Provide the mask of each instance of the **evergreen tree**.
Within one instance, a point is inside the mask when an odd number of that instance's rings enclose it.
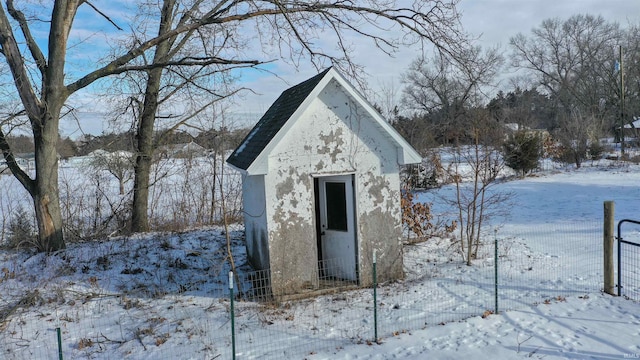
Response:
[[[538,167],[538,162],[540,158],[542,146],[540,137],[536,133],[524,131],[518,131],[509,136],[502,146],[503,156],[507,165],[514,170],[521,173],[523,177],[528,173]]]

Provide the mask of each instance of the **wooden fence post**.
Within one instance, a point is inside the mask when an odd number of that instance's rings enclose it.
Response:
[[[614,274],[614,258],[613,260],[614,252],[614,227],[615,229],[614,212],[615,206],[613,201],[604,201],[604,223],[603,240],[604,252],[603,250],[604,258],[604,292],[611,295],[616,295],[615,291]]]

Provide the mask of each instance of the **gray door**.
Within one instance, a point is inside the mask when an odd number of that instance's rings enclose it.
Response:
[[[322,258],[325,263],[325,275],[342,279],[357,281],[356,242],[354,196],[352,179],[351,175],[322,177],[318,179],[319,203],[319,214]]]

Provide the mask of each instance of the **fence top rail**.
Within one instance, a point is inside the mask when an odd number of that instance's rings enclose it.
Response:
[[[633,242],[627,241],[622,238],[621,232],[622,224],[625,223],[631,223],[635,224],[640,225],[640,221],[638,220],[624,219],[618,222],[617,231],[617,235],[618,233],[617,239],[620,243],[624,243],[637,246],[640,246],[640,243]]]

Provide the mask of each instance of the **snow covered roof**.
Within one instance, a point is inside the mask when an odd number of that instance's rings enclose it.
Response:
[[[284,91],[276,100],[227,160],[229,164],[240,170],[254,174],[265,173],[265,167],[266,159],[260,160],[262,154],[268,154],[271,149],[304,111],[326,86],[330,81],[335,79],[354,100],[365,109],[377,124],[396,144],[400,149],[399,160],[400,164],[420,163],[422,158],[411,146],[374,108],[338,71],[331,67],[318,74]]]
[[[640,128],[640,117],[635,117],[633,122],[629,124],[625,124],[624,127],[625,129],[629,129],[633,128],[637,129]]]

